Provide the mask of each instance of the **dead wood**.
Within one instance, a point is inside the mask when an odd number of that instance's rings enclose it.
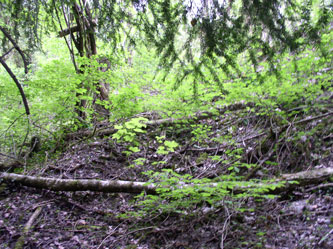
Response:
[[[248,107],[253,107],[256,105],[252,102],[246,103],[243,101],[237,103],[230,105],[225,106],[221,108],[215,108],[216,112],[208,112],[210,111],[199,112],[193,115],[189,115],[185,117],[179,118],[170,118],[157,120],[153,120],[146,122],[147,125],[151,125],[152,126],[156,125],[169,124],[181,122],[191,120],[202,120],[210,118],[214,116],[223,114],[227,112],[228,111],[234,111],[244,109]]]
[[[113,193],[117,192],[132,193],[140,193],[145,190],[148,193],[155,193],[156,186],[152,184],[148,185],[144,182],[125,181],[119,180],[107,180],[85,179],[66,179],[52,178],[32,176],[17,174],[9,173],[2,173],[0,176],[3,180],[21,184],[27,186],[42,189],[46,189],[56,191],[89,191],[104,192]]]
[[[37,218],[41,212],[42,210],[42,206],[39,206],[34,212],[26,224],[23,229],[22,234],[18,240],[17,241],[15,245],[15,249],[19,249],[23,248],[26,237],[29,233],[32,227],[32,225]]]
[[[59,38],[64,37],[72,33],[78,32],[79,31],[79,27],[78,26],[74,26],[69,28],[68,28],[58,32],[58,36]]]
[[[0,170],[12,170],[18,167],[20,167],[24,165],[24,163],[16,159],[12,159],[14,160],[9,160],[2,163],[0,163]]]
[[[42,177],[31,176],[9,173],[2,173],[0,176],[4,181],[8,181],[31,187],[56,191],[89,191],[113,193],[117,192],[132,193],[140,193],[144,191],[151,194],[156,194],[157,184],[142,182],[115,180],[78,179],[62,179]],[[333,168],[320,169],[300,172],[292,174],[283,174],[280,178],[274,179],[273,183],[287,182],[284,186],[274,189],[273,193],[277,193],[292,189],[297,186],[303,186],[315,184],[325,181],[330,177],[333,176]],[[252,185],[247,186],[234,189],[234,192],[246,192]],[[210,184],[211,187],[217,186],[218,182]],[[260,187],[260,182],[254,186],[256,187]],[[184,187],[188,185],[179,183]]]
[[[75,26],[68,28],[65,29],[58,32],[58,36],[59,38],[64,37],[70,34],[72,34],[80,31],[80,27],[76,25],[77,26]],[[92,21],[92,23],[91,21],[92,27],[96,27],[97,26],[96,22]]]
[[[206,112],[199,112],[193,115],[189,115],[184,117],[178,118],[170,118],[154,120],[150,120],[145,123],[147,126],[168,125],[175,123],[180,123],[185,121],[194,120],[202,120],[210,118],[214,116],[223,114],[229,111],[234,111],[244,109],[248,107],[254,107],[255,105],[253,102],[247,103],[243,101],[237,103],[230,105],[225,106],[221,108],[216,108],[214,112],[204,111]],[[97,136],[107,136],[112,134],[116,132],[116,129],[108,127],[109,128],[102,128],[98,130],[93,131],[87,130],[89,131],[81,131],[73,133],[66,134],[65,140],[68,140],[81,137],[90,136],[93,134]]]

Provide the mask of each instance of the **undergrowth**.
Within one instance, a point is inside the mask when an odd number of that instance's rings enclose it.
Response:
[[[243,64],[243,74],[230,77],[220,72],[220,78],[225,80],[222,91],[220,86],[212,78],[206,82],[194,82],[190,77],[177,87],[175,87],[176,80],[172,73],[167,79],[156,73],[156,58],[143,49],[143,53],[135,58],[133,66],[123,63],[118,60],[112,61],[111,71],[100,72],[95,59],[83,61],[86,66],[85,73],[78,76],[62,56],[58,57],[50,44],[48,59],[44,61],[45,56],[39,55],[39,62],[24,81],[26,95],[30,102],[32,115],[29,119],[21,117],[23,110],[16,88],[4,71],[0,71],[0,89],[1,99],[6,94],[6,102],[0,102],[1,117],[0,128],[2,149],[16,157],[18,153],[18,145],[22,143],[22,138],[37,134],[42,136],[44,141],[60,138],[65,131],[71,132],[84,128],[95,131],[100,117],[96,117],[93,107],[98,82],[103,81],[110,83],[110,96],[108,100],[98,103],[111,112],[107,120],[113,123],[116,130],[112,138],[126,147],[122,152],[126,155],[128,164],[137,169],[149,163],[145,157],[136,158],[146,146],[146,151],[150,150],[149,143],[156,145],[156,160],[149,161],[156,170],[144,172],[150,182],[158,185],[157,191],[158,195],[148,195],[142,194],[137,197],[139,210],[129,215],[144,216],[172,212],[188,212],[199,205],[217,206],[227,196],[235,199],[246,198],[271,198],[275,196],[265,193],[281,186],[284,182],[275,183],[262,179],[247,179],[263,165],[260,161],[266,156],[265,165],[276,166],[277,162],[266,153],[272,151],[279,156],[284,156],[281,152],[285,148],[294,147],[295,159],[297,153],[310,160],[316,159],[310,150],[323,132],[326,137],[331,131],[320,124],[305,131],[298,128],[291,129],[291,123],[299,121],[299,117],[320,115],[317,111],[327,112],[327,100],[332,98],[332,54],[328,45],[332,38],[332,32],[323,36],[321,50],[306,49],[303,53],[292,57],[288,54],[276,55],[276,68],[278,72],[271,72],[271,66],[266,62],[262,62],[255,68],[247,64]],[[155,134],[146,145],[137,136],[146,132],[148,118],[130,118],[141,113],[161,118],[183,118],[196,113],[208,113],[220,120],[231,115],[229,111],[219,117],[219,111],[224,107],[238,102],[251,103],[238,117],[245,127],[251,124],[251,116],[264,117],[264,127],[270,130],[269,134],[259,142],[259,147],[249,160],[244,160],[244,154],[249,153],[236,144],[240,143],[233,136],[242,127],[231,119],[214,129],[207,123],[184,122],[185,128],[171,129],[171,133],[178,132],[179,136],[170,137],[166,134]],[[217,177],[208,178],[179,173],[176,165],[166,168],[170,156],[178,150],[182,142],[180,138],[184,130],[191,136],[191,143],[201,148],[215,142],[221,146],[228,146],[223,155],[203,153],[197,159],[197,164],[209,160],[225,166],[224,172]],[[74,111],[76,101],[87,101],[86,109],[87,119],[78,124]]]

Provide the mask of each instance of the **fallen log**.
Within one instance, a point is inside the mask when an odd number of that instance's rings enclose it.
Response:
[[[198,112],[193,115],[189,115],[184,117],[178,118],[169,118],[157,120],[151,120],[146,122],[147,125],[152,125],[150,126],[158,125],[175,123],[182,122],[190,120],[202,120],[213,117],[214,116],[223,114],[228,111],[233,111],[240,110],[244,109],[248,107],[250,108],[255,106],[255,104],[251,102],[247,103],[243,101],[229,105],[227,105],[221,108],[217,108],[216,107],[215,112],[206,111],[202,112]]]
[[[1,173],[0,178],[5,181],[16,183],[31,187],[42,189],[46,189],[54,191],[89,191],[113,193],[117,192],[134,193],[140,193],[144,191],[150,194],[155,194],[158,187],[158,184],[131,181],[113,180],[80,179],[65,179],[30,176],[11,173]],[[324,168],[315,170],[299,172],[294,174],[285,174],[275,180],[271,183],[287,182],[282,186],[274,189],[272,192],[277,193],[293,188],[296,186],[303,186],[320,183],[328,179],[333,176],[333,168]],[[260,187],[259,183],[255,185],[251,184],[232,190],[238,193],[247,191],[252,187]],[[216,187],[218,183],[209,183],[206,185]],[[182,187],[191,186],[180,182],[180,186]]]
[[[189,115],[184,117],[178,118],[169,118],[154,120],[150,120],[144,123],[148,126],[167,125],[174,123],[180,123],[191,120],[202,120],[210,118],[214,116],[221,115],[229,111],[233,111],[240,110],[244,109],[248,107],[251,108],[255,106],[255,104],[251,102],[247,103],[243,101],[230,105],[227,105],[223,107],[214,109],[216,112],[211,112],[207,111],[195,113],[194,115]],[[91,136],[93,134],[100,137],[105,136],[111,135],[117,131],[116,129],[108,127],[109,128],[102,128],[96,131],[88,130],[71,133],[66,134],[64,139],[69,140],[74,138],[78,138],[87,136]]]
[[[10,173],[1,173],[0,178],[6,181],[21,184],[25,186],[32,187],[40,189],[45,189],[55,191],[88,191],[103,192],[114,193],[118,192],[131,193],[140,193],[145,190],[148,193],[155,193],[156,186],[154,184],[146,185],[146,182],[123,181],[121,180],[107,180],[85,179],[68,179],[52,178],[44,177],[32,176]]]

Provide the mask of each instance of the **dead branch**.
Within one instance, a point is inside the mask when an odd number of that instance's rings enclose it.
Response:
[[[294,123],[294,125],[301,124],[313,121],[314,120],[315,120],[326,117],[327,116],[333,115],[333,111],[329,112],[328,112],[324,114],[320,115],[310,118],[306,118],[301,120]]]
[[[14,47],[18,52],[21,55],[24,65],[26,75],[28,72],[28,63],[23,52],[12,37],[11,36],[4,27],[0,26],[0,29],[7,38],[12,43]]]
[[[157,185],[152,183],[128,181],[116,180],[77,179],[62,179],[30,176],[10,173],[2,173],[0,176],[4,181],[8,181],[31,187],[42,189],[46,189],[54,191],[89,191],[113,193],[117,192],[134,193],[140,193],[144,191],[151,194],[156,194]],[[271,192],[278,193],[299,186],[303,186],[320,183],[326,180],[333,175],[333,168],[325,168],[321,169],[300,172],[292,174],[285,174],[274,180],[274,184],[285,180],[287,184]],[[249,190],[253,185],[243,187],[232,190],[235,192],[243,192]],[[218,183],[213,183],[209,186],[216,187]],[[188,185],[180,183],[183,187]],[[259,182],[256,187],[260,186]]]
[[[18,160],[19,159],[12,159],[7,161],[6,161],[2,163],[0,161],[0,170],[8,170],[23,166],[24,164],[23,162]]]
[[[28,221],[23,229],[22,234],[18,240],[17,241],[15,245],[15,249],[19,249],[23,248],[26,237],[31,229],[32,225],[37,218],[41,212],[43,207],[41,206],[39,206],[34,212]]]
[[[19,90],[25,109],[27,117],[28,116],[30,115],[30,111],[26,96],[22,87],[20,83],[17,78],[13,72],[4,60],[0,56],[0,62],[10,76],[12,78],[16,85]]]
[[[296,173],[290,174],[283,174],[281,178],[280,177],[281,180],[290,181],[298,181],[300,185],[302,185],[313,184],[322,182],[326,180],[331,176],[333,175],[333,167],[329,167],[331,168],[325,168],[314,170],[304,171]]]
[[[154,120],[146,122],[147,125],[151,125],[151,126],[164,124],[168,124],[182,122],[190,120],[202,120],[213,117],[214,116],[218,114],[219,115],[223,114],[228,111],[234,111],[244,109],[248,107],[253,107],[256,105],[252,102],[246,103],[243,101],[230,105],[227,105],[221,108],[216,108],[217,112],[211,112],[207,111],[203,112],[199,112],[193,115],[190,115],[186,117],[178,118],[171,118],[156,120]]]
[[[70,34],[72,34],[76,32],[80,31],[80,30],[79,26],[75,25],[77,26],[70,27],[65,29],[58,32],[58,36],[59,38],[64,37]],[[95,21],[91,20],[89,20],[89,23],[90,27],[94,27],[93,28],[97,26],[97,23]]]
[[[185,121],[194,120],[202,120],[210,118],[214,116],[223,114],[228,111],[234,111],[244,109],[248,107],[253,107],[256,105],[253,103],[246,103],[244,101],[230,105],[225,106],[221,108],[214,109],[218,111],[216,112],[199,112],[195,114],[180,118],[170,118],[155,120],[151,120],[146,122],[145,124],[149,126],[166,125],[174,123],[180,123]],[[86,136],[90,136],[94,132],[92,131],[82,131],[74,133],[70,133],[65,136],[65,140]],[[96,131],[95,134],[97,136],[107,136],[112,134],[116,132],[117,131],[113,128],[103,128],[101,129]]]
[[[78,32],[79,31],[79,27],[78,26],[74,26],[60,31],[58,32],[58,36],[59,38],[64,37],[72,33]]]

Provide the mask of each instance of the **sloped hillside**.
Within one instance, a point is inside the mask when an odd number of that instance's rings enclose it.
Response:
[[[27,175],[57,179],[89,179],[149,182],[155,186],[153,195],[142,194],[137,198],[125,188],[119,193],[102,193],[103,189],[95,191],[54,191],[25,186],[27,182],[18,183],[13,178],[2,183],[0,210],[1,214],[0,233],[1,248],[10,248],[18,244],[28,220],[33,217],[33,223],[23,240],[25,248],[331,248],[333,244],[332,231],[333,227],[332,213],[333,209],[332,186],[333,150],[332,143],[333,119],[332,96],[326,94],[314,100],[311,110],[299,113],[288,120],[281,120],[277,115],[261,114],[262,108],[250,103],[241,103],[220,107],[211,112],[202,112],[195,115],[178,119],[161,119],[157,113],[144,113],[119,124],[101,123],[96,129],[67,134],[59,142],[55,159],[44,161],[39,154],[30,159],[29,165],[35,165],[25,169]],[[299,182],[284,182],[288,178]],[[285,112],[290,112],[299,107],[295,106]]]

